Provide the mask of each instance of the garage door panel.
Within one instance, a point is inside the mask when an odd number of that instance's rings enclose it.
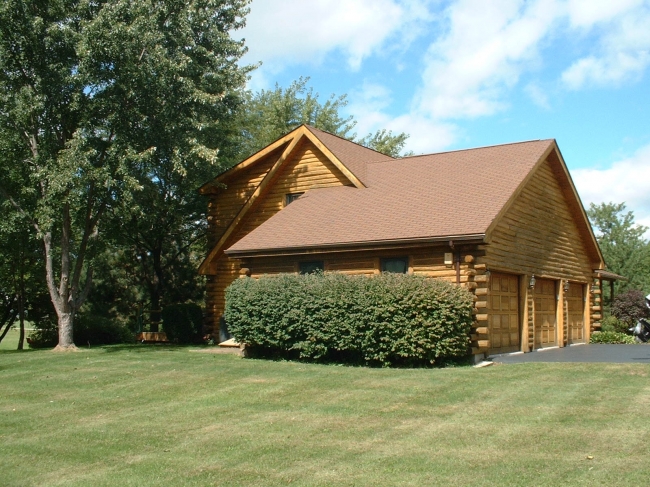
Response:
[[[567,339],[569,344],[574,343],[585,343],[584,320],[584,285],[577,283],[571,283],[566,294],[567,316]]]
[[[520,350],[519,325],[519,291],[518,276],[506,274],[492,273],[490,280],[490,300],[489,321],[490,353],[505,353]]]
[[[556,345],[556,333],[557,329],[556,322],[557,318],[556,313],[556,302],[555,281],[544,279],[536,279],[534,294],[535,316],[535,339],[534,348],[542,348]]]

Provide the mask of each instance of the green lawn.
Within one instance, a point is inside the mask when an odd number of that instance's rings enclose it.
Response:
[[[317,486],[451,486],[568,485],[638,486],[650,484],[650,365],[556,364],[497,365],[477,370],[469,367],[427,370],[374,369],[246,360],[235,356],[200,353],[184,347],[126,346],[85,349],[78,353],[57,354],[48,351],[0,352],[0,484],[4,486],[56,485],[75,486],[265,486],[294,485]]]
[[[19,331],[16,329],[10,329],[0,344],[0,351],[9,350],[16,350],[19,339]],[[23,345],[25,349],[29,347],[26,340]],[[30,330],[26,330],[25,337],[29,336]]]

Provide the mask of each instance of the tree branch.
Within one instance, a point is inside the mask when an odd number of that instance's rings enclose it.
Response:
[[[79,309],[86,299],[90,291],[92,284],[92,279],[93,269],[89,265],[86,275],[86,279],[85,283],[84,288],[77,298],[74,300],[75,309]]]
[[[70,244],[71,220],[69,203],[66,202],[63,207],[62,224],[61,247],[61,271],[59,291],[59,295],[64,306],[69,301],[70,291],[70,284],[69,280],[70,276]]]
[[[16,209],[21,215],[28,219],[39,235],[40,233],[40,229],[38,223],[27,214],[21,206],[7,191],[1,184],[0,187],[0,192]]]
[[[84,230],[76,259],[74,271],[71,284],[73,289],[78,289],[78,286],[89,240],[90,239],[94,229],[93,224],[92,210],[94,205],[94,182],[91,181],[88,192],[85,218],[84,219]]]
[[[62,313],[61,296],[57,289],[54,281],[53,262],[51,244],[51,232],[47,231],[43,236],[43,239],[45,250],[46,278],[48,289],[58,315]]]

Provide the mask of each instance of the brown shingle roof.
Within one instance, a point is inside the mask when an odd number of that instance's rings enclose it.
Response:
[[[305,127],[323,143],[365,186],[365,180],[367,176],[367,164],[372,162],[387,161],[394,160],[394,158],[355,143],[311,126],[305,124]]]
[[[534,141],[398,159],[387,157],[363,161],[362,151],[356,152],[344,144],[336,145],[319,130],[317,136],[345,164],[357,164],[357,168],[365,166],[364,183],[366,188],[341,187],[311,190],[225,251],[230,254],[302,248],[311,248],[354,245],[365,242],[372,243],[402,241],[453,236],[482,236],[532,169],[555,141],[551,140]]]

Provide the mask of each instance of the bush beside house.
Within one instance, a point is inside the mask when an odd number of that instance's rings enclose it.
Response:
[[[268,353],[314,361],[332,361],[386,366],[432,364],[451,358],[464,356],[468,353],[473,301],[472,295],[464,289],[443,281],[405,274],[382,274],[372,278],[334,273],[304,275],[291,275],[265,276],[258,279],[245,278],[234,281],[226,291],[226,303],[225,318],[230,332],[238,341],[246,343],[253,352]]]
[[[622,322],[624,327],[627,329],[635,325],[640,318],[650,318],[650,309],[646,306],[644,293],[640,290],[628,290],[614,297],[611,307],[611,315],[615,317]]]

